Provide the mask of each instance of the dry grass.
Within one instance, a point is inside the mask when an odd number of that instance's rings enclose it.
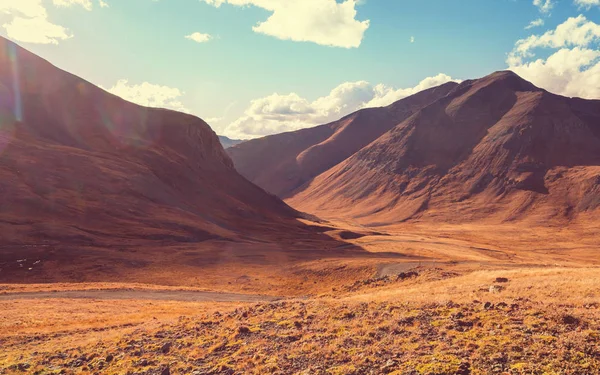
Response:
[[[359,302],[372,301],[402,300],[420,304],[435,303],[445,303],[452,301],[463,303],[484,299],[492,301],[496,300],[525,298],[550,304],[563,304],[582,305],[600,302],[600,268],[527,268],[520,269],[475,271],[461,276],[426,282],[422,282],[418,279],[388,286],[364,294],[352,295],[346,299]],[[489,293],[490,286],[494,285],[494,280],[501,277],[508,278],[509,282],[501,285],[505,288],[502,293],[494,294]]]
[[[333,253],[326,257],[285,258],[278,266],[219,264],[179,287],[176,282],[189,276],[198,269],[182,267],[176,279],[168,279],[171,271],[149,273],[144,283],[91,283],[0,285],[0,293],[35,291],[113,289],[194,290],[208,289],[247,293],[263,293],[311,297],[274,303],[224,303],[157,301],[34,300],[0,301],[0,374],[110,374],[153,375],[172,374],[314,374],[333,375],[392,374],[396,375],[519,374],[600,374],[600,269],[595,234],[589,227],[558,230],[547,228],[517,230],[515,226],[424,226],[413,224],[386,228],[351,241],[366,250],[351,257]],[[394,273],[418,270],[419,276],[396,280]],[[367,232],[365,228],[336,223],[352,230]],[[506,278],[509,282],[497,283],[496,278]]]
[[[6,374],[47,374],[63,370],[65,374],[162,374],[168,367],[171,374],[290,374],[421,374],[425,375],[486,374],[591,374],[600,372],[600,292],[600,273],[595,269],[527,269],[473,271],[469,274],[457,275],[440,270],[423,270],[419,277],[389,282],[377,287],[366,286],[355,292],[345,292],[313,299],[254,304],[226,304],[153,301],[13,301],[0,304],[4,314],[0,339],[4,349],[0,357],[0,369]],[[500,292],[489,292],[492,285],[504,286]],[[497,277],[507,278],[509,282],[495,283]]]

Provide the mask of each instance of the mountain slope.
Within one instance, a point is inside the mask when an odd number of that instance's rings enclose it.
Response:
[[[425,91],[399,101],[387,107],[363,109],[332,123],[302,130],[274,135],[248,141],[230,148],[226,150],[233,160],[237,170],[248,179],[266,190],[283,198],[291,196],[297,188],[349,157],[421,108],[444,96],[458,84],[451,82]]]
[[[243,142],[243,140],[233,139],[231,139],[225,136],[218,136],[220,142],[224,149],[225,148],[226,149]]]
[[[256,256],[257,252],[291,248],[287,244],[318,241],[320,249],[335,247],[336,242],[316,229],[299,221],[300,214],[275,197],[249,182],[235,171],[217,136],[204,121],[196,117],[168,110],[146,108],[127,102],[59,69],[5,39],[0,39],[0,277],[6,281],[24,265],[13,263],[21,259],[44,259],[46,265],[60,263],[59,270],[48,268],[39,280],[56,280],[60,272],[71,267],[82,280],[117,273],[111,262],[115,259],[128,266],[127,275],[133,275],[132,266],[162,262],[155,272],[166,272],[167,259],[177,264],[173,274],[181,275],[181,266],[217,264],[235,260],[277,261],[277,256]],[[234,247],[233,243],[261,243],[258,247]],[[186,248],[185,257],[178,253],[177,246]],[[33,271],[25,276],[30,280],[37,274]],[[73,279],[73,273],[61,279]]]
[[[315,178],[288,202],[297,208],[321,214],[351,216],[370,223],[390,223],[413,219],[433,219],[445,221],[468,221],[486,219],[497,221],[530,219],[540,222],[550,219],[570,219],[580,213],[590,212],[600,206],[600,102],[566,98],[551,94],[534,86],[511,72],[498,72],[479,80],[463,82],[448,95],[418,112],[343,162]]]

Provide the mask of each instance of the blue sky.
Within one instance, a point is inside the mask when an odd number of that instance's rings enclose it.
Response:
[[[190,112],[207,120],[218,133],[234,137],[247,138],[310,126],[333,120],[364,106],[383,105],[424,88],[447,81],[475,78],[509,67],[548,90],[570,96],[598,97],[600,84],[598,41],[600,37],[600,0],[363,0],[356,4],[350,0],[69,0],[0,0],[0,33],[60,67],[130,100],[144,104],[168,107]],[[534,20],[536,25],[525,29]]]

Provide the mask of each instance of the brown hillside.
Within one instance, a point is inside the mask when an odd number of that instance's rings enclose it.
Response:
[[[63,71],[12,43],[0,37],[0,278],[9,281],[12,267],[19,271],[17,260],[26,259],[28,268],[34,260],[59,261],[71,267],[81,266],[79,270],[83,278],[95,277],[103,273],[115,272],[107,257],[121,258],[122,262],[138,268],[147,264],[144,252],[151,248],[157,250],[152,260],[174,258],[173,262],[187,262],[172,250],[166,251],[166,246],[185,245],[188,256],[213,247],[218,250],[194,262],[205,265],[220,259],[222,250],[240,251],[250,258],[254,253],[232,249],[231,241],[270,243],[293,242],[298,239],[334,241],[297,220],[299,214],[276,197],[268,194],[238,174],[215,134],[205,122],[193,116],[162,109],[145,108],[125,101],[104,91],[81,79]],[[35,266],[30,277],[53,279],[56,274],[49,269],[38,275]],[[225,244],[201,245],[210,240],[230,241]],[[112,249],[119,253],[110,255],[97,249]],[[335,246],[324,242],[320,248]],[[262,251],[266,245],[255,248]]]
[[[312,128],[270,136],[245,142],[230,148],[227,151],[232,158],[237,170],[248,179],[266,190],[283,198],[291,196],[297,189],[310,180],[346,159],[413,114],[425,106],[448,94],[458,84],[452,82],[427,90],[399,101],[387,107],[363,109],[332,123]]]
[[[549,219],[568,220],[580,214],[591,214],[600,204],[600,101],[565,98],[541,90],[511,72],[498,72],[481,79],[462,83],[447,96],[424,108],[343,162],[314,179],[289,201],[296,208],[330,216],[351,216],[372,224],[392,223],[413,219],[434,219],[446,221],[465,221],[485,219],[496,221],[528,219],[542,223]]]

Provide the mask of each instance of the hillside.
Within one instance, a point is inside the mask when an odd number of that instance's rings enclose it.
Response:
[[[0,39],[0,252],[0,279],[11,280],[18,274],[25,280],[42,280],[113,277],[117,272],[117,265],[125,267],[129,276],[157,261],[162,262],[161,272],[166,272],[168,262],[192,264],[205,267],[223,259],[231,259],[238,250],[247,257],[257,256],[257,250],[231,248],[234,242],[261,242],[263,251],[269,244],[292,243],[299,239],[324,241],[321,248],[337,245],[330,238],[316,233],[314,228],[298,221],[300,214],[274,196],[268,194],[238,174],[215,134],[206,123],[197,117],[168,110],[147,108],[124,101],[77,77],[63,71],[5,39]],[[178,250],[164,251],[168,246],[185,246],[188,258],[176,255]],[[215,241],[227,241],[226,245],[210,244]],[[63,277],[56,269],[67,273]],[[33,272],[23,274],[29,267]]]
[[[569,221],[578,216],[591,215],[600,205],[600,101],[586,100],[556,96],[536,87],[511,72],[498,72],[481,79],[464,82],[446,96],[419,111],[361,150],[311,181],[287,201],[296,208],[328,216],[350,216],[366,223],[379,225],[417,219],[456,222],[465,222],[483,219],[498,222],[509,220],[527,220],[541,224],[548,220]]]
[[[332,123],[302,130],[274,135],[248,141],[230,148],[226,150],[234,162],[236,169],[244,176],[267,191],[283,198],[290,197],[304,184],[352,155],[404,120],[423,107],[444,96],[458,84],[450,82],[436,88],[430,89],[401,100],[387,107],[363,109]]]
[[[243,142],[243,140],[233,139],[231,139],[225,136],[218,136],[220,142],[224,149],[225,148],[226,149]]]

